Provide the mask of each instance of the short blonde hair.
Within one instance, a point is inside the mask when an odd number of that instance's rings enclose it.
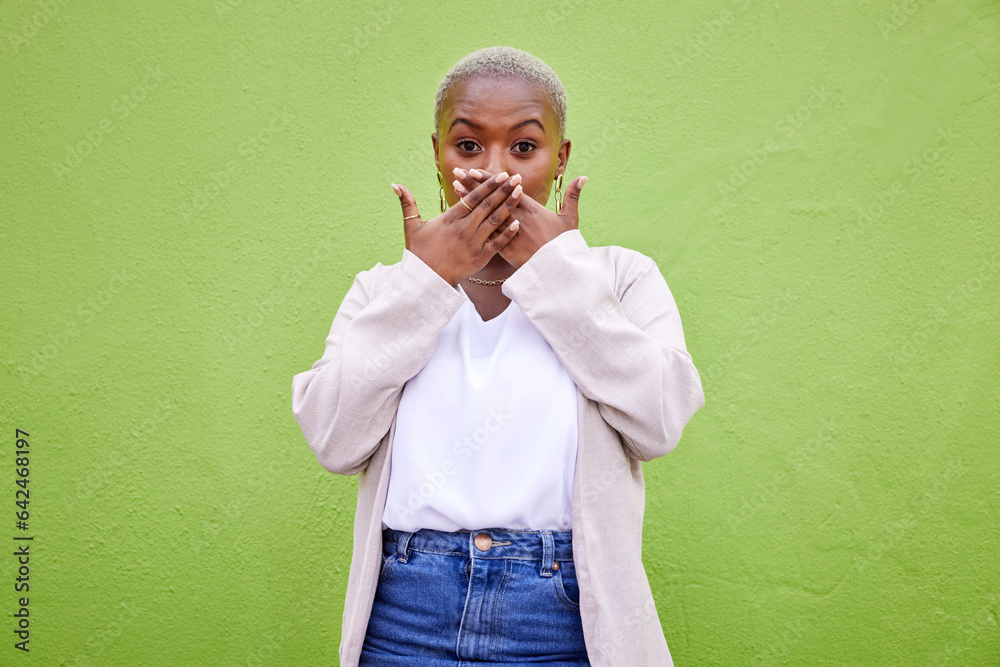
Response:
[[[498,46],[481,49],[466,56],[454,65],[440,82],[435,99],[435,131],[439,129],[442,107],[445,99],[457,83],[476,76],[503,76],[514,77],[534,83],[540,87],[556,112],[558,120],[558,133],[560,141],[565,138],[567,103],[565,89],[554,71],[540,59],[526,52],[512,47]]]

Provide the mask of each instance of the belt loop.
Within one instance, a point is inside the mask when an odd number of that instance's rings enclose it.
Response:
[[[405,531],[400,534],[397,545],[397,553],[399,557],[399,562],[406,564],[408,556],[408,546],[410,539],[413,535],[413,532],[405,532]]]
[[[543,550],[540,576],[545,577],[553,577],[554,543],[552,534],[548,531],[540,531],[540,535],[542,540]]]

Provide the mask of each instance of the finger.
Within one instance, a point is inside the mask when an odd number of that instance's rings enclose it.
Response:
[[[414,197],[405,186],[398,184],[392,184],[393,189],[399,199],[401,205],[403,218],[409,218],[404,222],[420,221],[419,212]],[[415,219],[409,217],[414,215],[418,216]]]
[[[479,185],[479,181],[472,178],[468,173],[463,170],[457,168],[454,170],[458,176],[458,172],[462,172],[462,175],[452,182],[453,187],[456,193],[459,197],[463,197]],[[517,184],[512,182],[511,182],[512,187]],[[494,175],[490,174],[490,178]],[[489,174],[489,172],[485,172],[484,173]]]
[[[515,220],[501,229],[497,230],[497,232],[490,236],[486,245],[495,252],[502,250],[513,238],[517,232],[520,222]]]
[[[477,186],[461,199],[467,205],[462,207],[472,209],[467,212],[469,217],[481,223],[492,211],[509,196],[515,186],[509,184],[509,178],[505,171]]]
[[[575,179],[567,189],[562,209],[560,215],[575,222],[579,221],[578,208],[580,195],[583,185],[587,182],[587,177],[583,176]]]
[[[467,193],[472,190],[481,183],[487,181],[496,175],[491,172],[477,169],[467,170],[457,167],[452,171],[458,182],[461,183]]]
[[[472,180],[476,182],[483,182],[496,175],[488,170],[478,169],[471,169],[467,170],[457,167],[452,171],[456,177],[464,181],[468,180]]]
[[[520,175],[516,174],[506,182],[496,192],[501,193],[510,188],[510,194],[480,223],[479,230],[483,245],[507,219],[520,200],[523,192]]]

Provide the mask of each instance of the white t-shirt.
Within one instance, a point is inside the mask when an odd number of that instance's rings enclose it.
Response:
[[[382,526],[410,532],[425,528],[447,531],[495,527],[534,530],[566,530],[571,528],[572,487],[577,449],[577,387],[546,341],[513,301],[502,314],[484,323],[461,286],[465,301],[441,332],[429,363],[405,384],[397,411],[387,500]]]

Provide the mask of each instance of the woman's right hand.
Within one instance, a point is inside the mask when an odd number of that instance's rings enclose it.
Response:
[[[462,198],[472,210],[463,205],[461,201],[433,219],[425,221],[420,218],[415,199],[405,186],[393,184],[393,188],[400,200],[404,219],[405,247],[418,257],[453,287],[469,276],[477,272],[514,237],[519,225],[517,221],[507,222],[511,210],[516,207],[521,196],[520,174],[508,179],[507,173],[502,173],[480,184]]]

